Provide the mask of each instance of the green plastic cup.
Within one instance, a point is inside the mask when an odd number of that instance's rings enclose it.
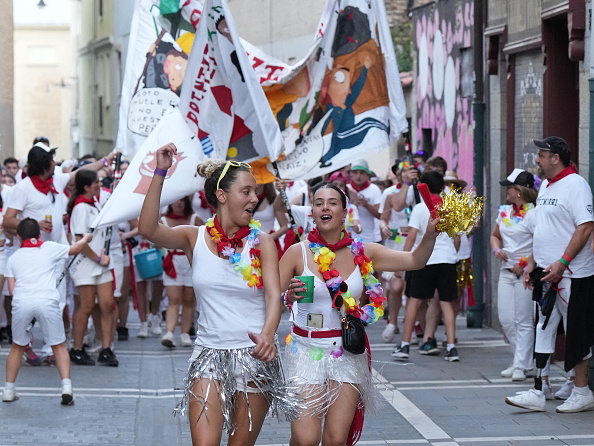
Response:
[[[391,237],[390,235],[389,240],[396,240],[397,237],[399,233],[399,230],[397,229],[390,229],[391,231]]]
[[[313,303],[314,287],[314,276],[295,276],[295,278],[299,280],[305,284],[306,292],[297,292],[296,295],[299,296],[304,296],[296,302],[300,303]]]

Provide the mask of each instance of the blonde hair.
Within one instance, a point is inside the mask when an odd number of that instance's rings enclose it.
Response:
[[[528,203],[536,204],[536,198],[537,200],[538,192],[533,188],[531,188],[514,184],[513,186],[515,190],[517,190],[520,195],[520,197]]]

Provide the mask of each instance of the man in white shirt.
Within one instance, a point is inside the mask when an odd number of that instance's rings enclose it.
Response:
[[[565,371],[574,370],[575,375],[572,392],[565,402],[556,408],[557,412],[565,413],[580,412],[594,407],[594,397],[588,387],[588,360],[591,356],[590,347],[594,342],[594,295],[594,255],[589,242],[593,231],[592,192],[586,180],[579,175],[570,161],[570,148],[564,139],[555,136],[533,141],[539,153],[536,159],[540,175],[544,180],[540,187],[536,208],[536,224],[533,242],[533,255],[529,258],[524,274],[524,285],[534,289],[533,299],[540,303],[539,321],[536,330],[535,353],[537,372],[534,389],[506,399],[507,404],[535,411],[545,411],[545,400],[553,397],[548,378],[547,360],[554,351],[557,328],[562,319],[566,334]]]
[[[363,159],[352,164],[350,175],[351,182],[348,186],[349,190],[353,191],[357,196],[357,202],[355,203],[359,212],[359,220],[362,226],[362,230],[359,236],[365,242],[381,242],[382,238],[380,232],[379,219],[381,216],[379,209],[381,203],[382,193],[378,186],[370,182],[370,179],[373,175],[369,168],[368,162]]]

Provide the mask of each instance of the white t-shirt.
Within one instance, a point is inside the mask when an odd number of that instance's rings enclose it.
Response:
[[[99,209],[89,204],[84,203],[80,203],[73,208],[70,220],[70,230],[73,236],[73,241],[76,240],[76,235],[83,235],[87,233],[99,212]],[[98,263],[96,258],[92,259],[81,253],[70,267],[69,271],[72,276],[83,277],[91,277],[100,275],[109,270],[111,268],[102,266]],[[93,238],[88,246],[99,256],[104,247],[106,236],[106,226],[95,230],[93,233]]]
[[[592,208],[592,192],[586,180],[577,174],[570,174],[547,187],[548,181],[543,181],[538,194],[536,210],[536,225],[533,248],[534,258],[538,266],[546,268],[563,255],[577,227],[584,223],[593,221]],[[583,248],[572,261],[569,268],[565,270],[564,277],[577,278],[588,277],[594,275],[594,255],[591,249],[591,244],[589,240]]]
[[[408,216],[406,210],[398,211],[398,212],[392,209],[390,214],[389,225],[390,228],[395,229],[408,226]],[[397,194],[401,189],[401,185],[394,185],[385,189],[382,194],[382,198],[381,203],[379,210],[380,214],[384,212],[386,201],[389,195],[393,194]],[[414,203],[414,197],[413,200]]]
[[[508,262],[503,262],[502,266],[506,268],[511,268],[518,263],[522,257],[528,257],[532,254],[533,244],[533,237],[536,225],[536,208],[528,210],[523,219],[510,225],[505,224],[503,221],[502,213],[509,217],[513,209],[512,205],[504,205],[499,207],[499,213],[496,222],[499,227],[502,240],[502,248],[508,258]]]
[[[365,242],[377,242],[381,241],[379,219],[375,218],[365,207],[359,207],[359,218],[362,228],[362,232],[358,236]],[[353,191],[354,193],[362,195],[368,202],[372,206],[379,204],[381,205],[382,199],[381,189],[374,184],[369,184],[369,186],[358,192],[353,189],[351,185],[348,185],[349,189]]]
[[[45,219],[46,215],[52,215],[53,229],[51,233],[41,232],[41,241],[54,241],[58,243],[67,244],[66,232],[62,223],[62,218],[64,214],[66,198],[63,192],[70,178],[69,174],[54,174],[53,179],[54,186],[58,194],[49,193],[43,194],[35,188],[29,176],[27,177],[14,186],[8,202],[7,207],[19,211],[17,218],[21,219],[30,218],[40,221]]]
[[[442,232],[437,237],[433,251],[426,265],[437,264],[455,264],[457,261],[457,252],[455,248],[454,241],[447,234]],[[429,210],[425,204],[421,202],[412,209],[409,226],[418,230],[417,236],[413,246],[413,250],[417,247],[426,231],[430,216]]]
[[[39,248],[20,248],[8,259],[5,277],[15,277],[14,300],[31,299],[35,298],[60,300],[60,295],[56,286],[57,279],[63,270],[63,264],[68,255],[70,246],[53,242],[44,242]]]

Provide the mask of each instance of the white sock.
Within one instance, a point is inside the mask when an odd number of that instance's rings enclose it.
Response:
[[[410,342],[401,341],[401,347],[407,346],[410,345]]]
[[[62,379],[62,386],[65,387],[72,387],[71,379]]]
[[[574,392],[578,394],[583,396],[587,396],[589,392],[591,395],[591,391],[590,391],[588,386],[580,387],[575,386],[574,388]]]
[[[13,382],[5,382],[5,387],[4,385],[5,390],[15,390],[15,383]]]
[[[448,352],[453,348],[455,347],[455,344],[447,344],[447,350]]]

